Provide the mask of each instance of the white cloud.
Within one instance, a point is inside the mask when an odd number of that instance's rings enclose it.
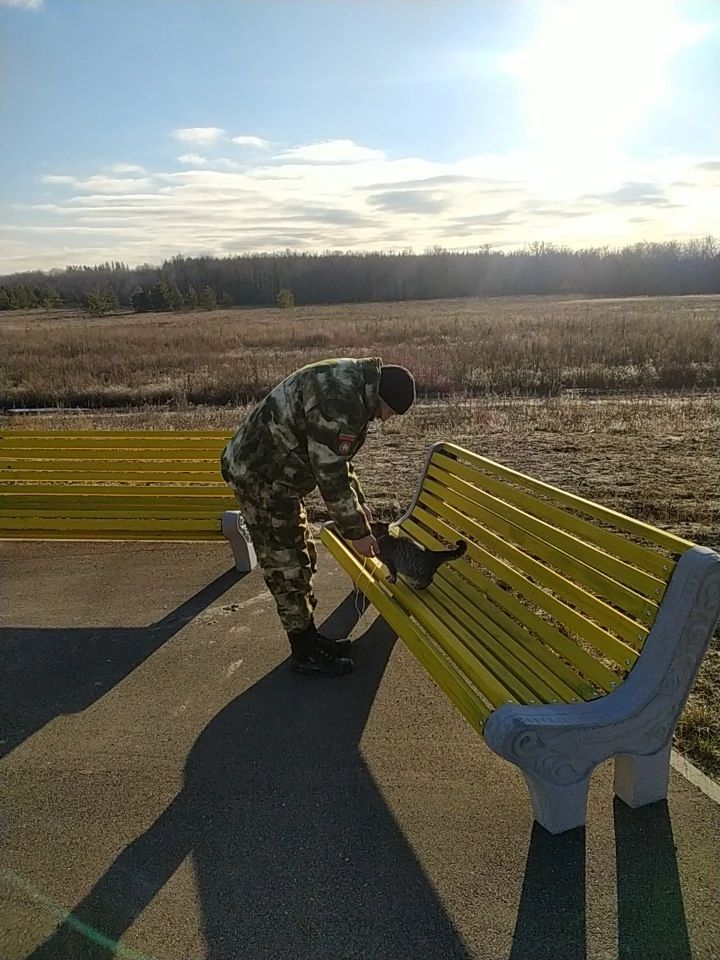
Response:
[[[43,5],[43,0],[0,0],[0,6],[19,7],[30,9],[40,9]]]
[[[180,141],[205,144],[214,143],[225,136],[225,132],[222,128],[212,127],[194,127],[192,128],[179,128],[173,131],[173,136]]]
[[[38,204],[11,207],[9,238],[12,242],[0,271],[107,261],[109,256],[131,263],[156,262],[176,254],[226,254],[245,251],[349,249],[424,249],[435,245],[470,250],[486,243],[507,250],[537,240],[578,247],[698,236],[714,233],[720,218],[720,198],[714,180],[717,156],[666,156],[650,161],[618,155],[600,173],[593,167],[577,170],[572,178],[551,177],[531,154],[469,156],[454,162],[440,163],[419,157],[387,158],[383,152],[345,140],[288,148],[282,156],[251,163],[184,153],[177,159],[189,169],[157,169],[135,176],[120,163],[111,168],[117,176],[100,171],[75,177],[51,173],[40,178],[45,185]]]
[[[152,179],[147,177],[137,178],[113,178],[101,174],[88,177],[87,179],[74,181],[74,187],[79,191],[106,194],[120,194],[150,186],[152,185]]]
[[[141,166],[133,164],[118,163],[107,168],[110,172],[118,174],[145,174],[145,169]]]
[[[348,139],[335,139],[291,148],[281,152],[272,159],[312,164],[353,164],[386,159],[383,151],[361,146]]]
[[[268,149],[270,145],[269,141],[256,136],[246,135],[242,135],[231,138],[233,143],[243,146],[247,146],[259,149]]]

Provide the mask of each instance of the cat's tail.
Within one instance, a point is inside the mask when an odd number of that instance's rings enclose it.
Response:
[[[458,559],[465,555],[467,549],[467,545],[465,541],[459,540],[455,548],[446,552],[448,560],[453,560]]]

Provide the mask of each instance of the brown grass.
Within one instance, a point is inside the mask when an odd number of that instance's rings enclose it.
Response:
[[[150,396],[147,376],[177,387],[181,354],[199,382],[228,362],[234,350],[239,378],[253,357],[259,385],[313,358],[335,354],[374,355],[415,365],[413,357],[438,381],[474,358],[495,382],[506,365],[520,371],[534,351],[541,371],[548,357],[563,356],[582,369],[584,356],[599,364],[604,349],[607,382],[618,383],[623,359],[643,365],[643,359],[675,357],[709,371],[717,361],[718,297],[681,300],[564,302],[536,301],[377,305],[305,312],[241,311],[203,315],[126,317],[87,322],[78,318],[13,318],[4,324],[17,348],[23,324],[29,328],[31,349],[10,362],[14,370],[36,371],[43,355],[52,368],[47,382],[63,385],[52,359],[54,351],[63,362],[86,357],[76,376],[111,395]],[[379,515],[396,516],[410,501],[427,445],[438,439],[452,440],[518,469],[703,544],[719,549],[720,467],[717,393],[708,390],[690,394],[657,392],[657,382],[620,395],[593,398],[579,394],[550,397],[470,397],[458,391],[443,400],[419,403],[409,416],[373,426],[356,465],[369,501]],[[0,425],[30,429],[96,428],[233,429],[245,414],[243,406],[193,406],[182,390],[173,404],[73,415],[0,417]],[[676,734],[676,745],[711,776],[720,777],[720,645],[714,640]],[[321,334],[324,322],[328,344],[299,347],[301,339]],[[243,324],[245,347],[229,346],[225,338]],[[322,501],[314,497],[308,506],[313,521],[324,518]],[[628,347],[615,341],[624,324]],[[82,354],[83,331],[87,332],[87,352]],[[173,331],[186,345],[173,343]],[[336,329],[330,320],[343,314]],[[15,387],[27,389],[21,376]]]
[[[546,298],[517,298],[307,307],[292,310],[262,309],[139,315],[127,314],[91,319],[72,311],[6,312],[0,320],[6,366],[1,398],[3,406],[47,406],[116,407],[130,404],[165,403],[177,409],[189,404],[238,404],[258,397],[290,371],[307,362],[327,356],[382,356],[386,361],[403,363],[414,370],[421,394],[432,396],[462,393],[467,396],[552,396],[568,390],[629,392],[678,389],[706,390],[720,385],[720,296],[615,300],[554,300]]]

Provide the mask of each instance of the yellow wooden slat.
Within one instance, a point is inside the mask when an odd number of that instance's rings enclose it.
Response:
[[[635,664],[638,655],[636,651],[613,636],[562,600],[544,590],[506,562],[469,539],[468,544],[468,556],[513,588],[519,591],[532,603],[550,614],[563,625],[592,645],[624,669]],[[451,539],[457,533],[450,525],[434,513],[417,506],[412,515],[442,535],[449,534]],[[453,518],[453,508],[445,508],[454,524],[460,519],[462,526],[467,526],[470,536],[474,537],[473,522],[459,516]]]
[[[185,472],[179,469],[169,470],[152,470],[146,469],[135,471],[126,469],[123,464],[119,464],[116,469],[80,469],[61,471],[39,470],[0,470],[0,482],[9,483],[13,481],[25,483],[35,480],[46,483],[54,479],[58,483],[98,481],[106,481],[114,483],[125,481],[133,483],[146,482],[159,482],[208,484],[218,486],[219,471],[193,471]]]
[[[450,504],[455,495],[445,492],[446,502],[428,492],[423,492],[418,503],[446,519],[461,532],[491,551],[494,557],[501,558],[548,590],[561,598],[564,604],[571,604],[598,624],[617,634],[624,643],[602,630],[596,635],[606,637],[602,649],[620,665],[633,652],[627,644],[642,645],[647,637],[648,630],[597,598],[578,585],[559,574],[467,516]]]
[[[0,483],[0,500],[8,497],[20,504],[24,498],[46,498],[51,501],[67,499],[72,500],[98,496],[110,498],[114,497],[133,498],[173,497],[182,498],[189,495],[216,500],[230,500],[234,503],[234,498],[225,484],[203,486],[186,484],[182,486],[173,485],[169,482],[138,486],[136,481],[128,481],[123,484],[109,483],[84,484],[80,481],[68,483],[48,485],[40,482],[23,484]]]
[[[516,629],[513,634],[505,632],[478,607],[468,596],[471,590],[461,591],[451,577],[452,570],[446,569],[444,577],[439,572],[434,579],[433,589],[437,589],[453,606],[454,613],[474,635],[491,638],[493,644],[497,645],[498,655],[510,668],[546,702],[576,702],[583,698],[578,696],[575,688],[579,680],[566,665],[555,654],[526,632]],[[590,692],[588,698],[595,698],[599,693],[585,685]],[[575,680],[573,687],[564,681],[568,675]],[[536,680],[542,683],[543,687],[536,685]],[[518,641],[517,636],[522,636],[523,642]]]
[[[494,619],[487,615],[479,605],[471,584],[463,579],[460,573],[447,568],[436,576],[437,587],[452,597],[463,610],[469,621],[475,622],[487,633],[495,638],[518,661],[531,667],[552,689],[557,699],[567,703],[596,699],[603,691],[594,687],[577,674],[549,648],[545,646],[519,624],[514,622],[497,607],[493,608]]]
[[[180,517],[171,519],[128,519],[102,520],[102,529],[109,531],[157,531],[200,532],[220,529],[220,518],[188,519]],[[91,532],[100,526],[95,519],[73,518],[69,519],[59,518],[36,519],[38,518],[4,518],[1,525],[2,531],[22,530],[26,531],[61,530]]]
[[[191,497],[95,497],[62,497],[14,498],[0,495],[0,511],[5,515],[29,515],[38,510],[58,514],[64,511],[72,511],[80,515],[89,511],[108,510],[134,510],[140,512],[151,510],[165,510],[172,513],[187,511],[204,511],[208,513],[220,514],[226,509],[236,509],[236,504],[230,499]]]
[[[223,510],[236,507],[234,498],[220,477],[219,458],[222,448],[231,435],[231,431],[24,431],[4,430],[0,436],[0,535],[1,539],[222,541],[221,518]]]
[[[176,431],[150,430],[143,431],[131,430],[91,430],[43,431],[3,429],[0,433],[0,445],[27,444],[27,440],[64,444],[76,441],[80,443],[99,442],[109,440],[125,442],[166,440],[179,443],[197,441],[206,442],[212,440],[229,440],[233,431],[223,430],[180,430]]]
[[[163,461],[205,461],[218,465],[223,448],[221,444],[212,448],[203,445],[171,448],[156,446],[139,449],[130,447],[102,446],[69,449],[56,447],[33,448],[29,450],[0,448],[1,463],[25,464],[30,467],[43,462],[59,464],[103,460],[109,460],[121,462],[148,461],[158,460]]]
[[[441,617],[436,605],[426,591],[415,593],[401,581],[391,585],[385,582],[385,587],[399,605],[424,628],[466,678],[471,681],[484,697],[496,707],[506,702],[539,702],[534,692],[515,676],[491,653],[483,649],[476,639],[446,610]],[[383,576],[382,569],[375,565],[373,569],[373,577]]]
[[[521,526],[526,526],[534,534],[595,567],[631,590],[656,602],[661,600],[666,587],[666,580],[652,575],[609,553],[595,544],[591,538],[566,531],[564,521],[573,517],[565,512],[553,507],[555,517],[559,516],[560,522],[556,523],[544,516],[548,505],[503,483],[443,456],[435,456],[428,472],[428,476],[455,489],[474,501],[484,504],[490,510]],[[641,548],[664,562],[665,558],[658,553]],[[598,530],[588,521],[573,518],[589,526],[593,531]],[[627,538],[617,537],[627,543]],[[516,493],[520,494],[518,498],[512,497]],[[485,485],[493,489],[484,490]]]
[[[46,500],[52,502],[66,500],[82,500],[86,497],[104,497],[110,499],[114,497],[123,497],[128,500],[135,498],[142,500],[154,497],[199,499],[214,500],[235,500],[227,485],[212,487],[198,486],[194,487],[162,485],[154,486],[133,486],[129,483],[124,485],[110,484],[73,484],[73,486],[62,486],[42,484],[0,484],[0,503],[21,505],[25,501]]]
[[[517,680],[521,685],[520,690],[525,689],[530,692],[530,697],[523,700],[528,703],[538,702],[547,703],[560,701],[557,690],[547,682],[548,677],[543,665],[526,654],[522,660],[509,646],[499,642],[496,636],[489,632],[470,615],[462,597],[458,597],[449,586],[438,579],[428,588],[422,591],[422,599],[435,610],[444,621],[449,617],[462,626],[474,643],[470,644],[456,627],[454,631],[472,651],[482,664],[487,666],[507,688],[513,689]]]
[[[570,668],[562,673],[565,682],[574,689],[581,699],[592,699],[600,691],[609,692],[618,685],[618,677],[550,623],[536,614],[520,600],[485,576],[476,568],[465,562],[456,563],[451,566],[442,566],[436,576],[449,582],[501,629],[522,644],[527,636],[521,625],[525,626],[549,648],[570,664],[581,676],[576,676]],[[428,529],[412,520],[405,520],[401,526],[417,541],[432,549],[437,549],[440,545],[436,532]],[[581,677],[588,677],[597,690]]]
[[[479,643],[448,610],[438,605],[437,598],[433,598],[428,591],[414,592],[399,579],[390,589],[394,597],[424,628],[466,678],[496,707],[508,702],[531,703],[540,702],[534,691],[515,675],[496,657]]]
[[[513,622],[524,625],[589,681],[600,690],[609,692],[619,686],[620,678],[594,656],[578,645],[576,641],[558,630],[553,624],[536,613],[520,599],[488,578],[469,562],[454,563],[454,569],[443,568],[439,575],[448,579],[459,589],[473,597],[475,603],[492,619],[505,626],[504,622],[497,615],[498,608],[506,612]],[[415,535],[416,526],[425,533],[445,535],[446,523],[434,517],[421,525],[408,520],[403,523]]]
[[[34,518],[41,519],[86,519],[90,520],[111,519],[136,519],[143,522],[149,519],[165,519],[170,521],[183,520],[204,520],[220,522],[223,513],[214,508],[194,508],[188,507],[181,509],[149,506],[143,509],[129,507],[103,508],[105,507],[77,509],[68,508],[17,510],[0,509],[0,528],[10,519],[25,520]]]
[[[503,480],[481,471],[477,465],[470,466],[441,453],[434,453],[432,460],[433,464],[466,480],[476,486],[484,489],[493,495],[558,528],[596,545],[609,554],[613,554],[629,565],[629,569],[624,575],[624,583],[650,598],[662,596],[655,591],[663,588],[671,576],[676,562],[656,548],[643,546],[618,533],[571,513],[515,487]]]
[[[160,533],[156,532],[106,530],[102,528],[81,531],[63,530],[4,530],[0,527],[0,541],[10,540],[15,541],[92,542],[98,541],[107,542],[133,542],[137,541],[165,543],[169,541],[176,542],[213,542],[226,541],[222,532],[209,530],[196,533],[185,531],[166,530]]]
[[[206,473],[214,476],[216,480],[221,476],[219,459],[191,461],[186,459],[180,461],[163,459],[159,457],[149,461],[104,460],[62,461],[48,460],[26,461],[14,461],[0,457],[0,477],[11,480],[17,471],[37,471],[61,478],[67,473],[76,473],[80,470],[91,472],[103,472],[111,475],[119,470],[129,473],[134,473],[140,476],[149,475],[156,471],[174,472],[179,475],[197,473]]]
[[[446,475],[441,483],[427,477],[422,484],[424,489],[454,506],[464,514],[478,521],[492,532],[517,545],[524,553],[543,560],[552,565],[562,576],[570,578],[599,597],[615,605],[633,620],[651,628],[657,615],[658,605],[650,600],[639,595],[584,561],[583,545],[578,541],[573,554],[573,545],[562,538],[566,536],[544,524],[538,529],[531,518],[514,508],[506,507],[507,511],[514,510],[507,516],[493,511],[492,507],[503,508],[495,498],[489,497],[479,502],[480,497],[474,497],[472,487],[464,481],[455,479]],[[537,530],[544,536],[536,536],[533,530]],[[442,473],[433,469],[434,474]]]
[[[533,478],[451,443],[443,443],[441,449],[451,455],[478,465],[485,470],[551,497],[554,501],[578,510],[596,518],[606,521],[627,532],[631,532],[660,546],[675,554],[681,554],[695,545],[689,541],[640,521]]]
[[[434,647],[428,636],[397,606],[388,590],[377,582],[358,560],[356,556],[351,554],[339,538],[327,528],[322,529],[321,540],[342,567],[378,610],[388,624],[405,643],[413,654],[474,728],[481,734],[491,709],[473,689],[455,667],[444,658]]]

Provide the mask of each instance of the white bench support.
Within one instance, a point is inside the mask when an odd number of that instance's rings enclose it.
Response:
[[[222,525],[222,532],[229,541],[233,551],[237,572],[251,572],[257,565],[257,558],[253,544],[244,522],[241,512],[237,510],[228,510],[223,512]]]
[[[614,793],[625,803],[634,809],[666,798],[669,778],[671,746],[671,740],[656,753],[648,756],[619,756],[615,758]]]
[[[720,616],[720,556],[704,547],[692,547],[680,558],[638,662],[618,689],[605,696],[587,703],[543,707],[505,704],[490,715],[483,733],[492,750],[521,768],[529,787],[535,818],[553,834],[585,824],[588,783],[595,768],[607,759],[616,758],[615,792],[630,806],[640,806],[666,798],[672,735]]]

